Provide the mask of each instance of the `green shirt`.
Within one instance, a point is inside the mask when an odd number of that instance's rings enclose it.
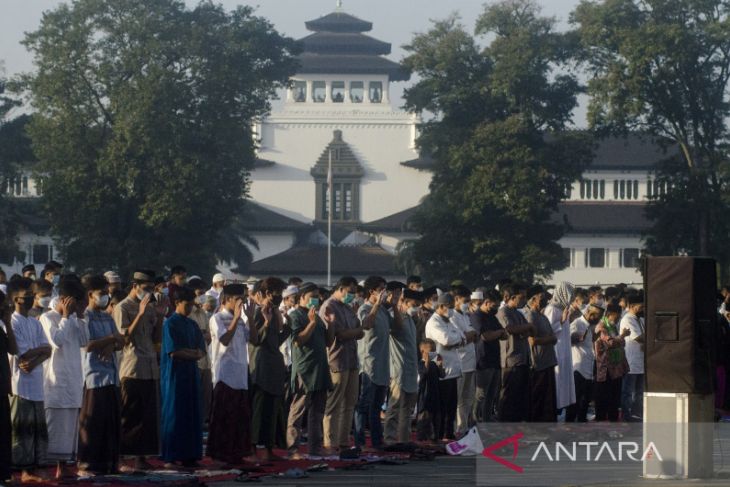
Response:
[[[292,361],[291,384],[292,390],[294,390],[297,376],[301,377],[306,393],[324,390],[328,390],[332,387],[328,361],[326,343],[326,328],[322,320],[317,316],[317,323],[308,341],[301,345],[296,342],[296,338],[309,324],[308,312],[306,308],[298,307],[290,314],[292,339]]]

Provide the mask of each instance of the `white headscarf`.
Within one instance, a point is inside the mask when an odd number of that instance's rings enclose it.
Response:
[[[563,281],[558,284],[554,290],[552,300],[551,298],[550,304],[560,309],[564,309],[570,306],[574,298],[574,287],[571,283]]]

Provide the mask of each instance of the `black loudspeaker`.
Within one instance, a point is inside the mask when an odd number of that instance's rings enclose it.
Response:
[[[716,264],[714,259],[687,257],[647,257],[644,267],[645,310],[645,354],[646,392],[710,394],[714,392],[715,354],[715,339],[717,318],[716,301]]]

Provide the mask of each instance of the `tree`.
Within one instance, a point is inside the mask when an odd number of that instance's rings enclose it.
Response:
[[[723,0],[607,0],[598,2],[583,1],[571,15],[582,45],[582,57],[588,67],[589,121],[594,128],[608,132],[642,131],[680,148],[680,163],[671,158],[658,169],[658,178],[672,189],[653,200],[647,212],[654,224],[647,237],[647,250],[660,255],[683,253],[714,256],[721,262],[723,271],[727,272],[730,256],[726,241],[730,226],[726,216],[729,211],[727,154],[728,132],[726,122],[730,109],[727,87],[730,74],[730,2]]]
[[[531,0],[513,0],[488,6],[476,23],[476,37],[493,39],[485,48],[480,48],[475,37],[467,33],[456,17],[435,23],[429,32],[417,35],[406,49],[410,53],[403,63],[419,75],[419,81],[406,92],[406,108],[418,112],[429,111],[435,116],[421,126],[419,145],[437,161],[428,195],[414,218],[414,225],[422,237],[409,246],[409,251],[421,265],[420,271],[433,281],[457,277],[471,283],[494,282],[505,277],[530,281],[548,276],[564,265],[563,251],[557,242],[564,229],[552,219],[558,203],[566,194],[566,190],[580,175],[591,154],[591,148],[583,134],[564,131],[571,118],[579,88],[576,77],[568,72],[572,45],[571,39],[555,31],[555,19],[540,17],[539,7]]]
[[[44,184],[43,200],[65,260],[78,269],[100,270],[113,267],[125,273],[138,266],[157,268],[177,262],[210,273],[219,259],[244,264],[249,253],[232,219],[241,212],[249,184],[248,173],[256,157],[252,121],[266,113],[276,89],[285,85],[295,69],[296,42],[277,33],[267,20],[254,16],[250,7],[240,7],[230,12],[207,0],[188,10],[180,0],[79,0],[44,14],[40,27],[27,35],[23,43],[33,53],[36,72],[23,76],[18,86],[26,91],[35,112],[30,131]]]
[[[23,157],[27,156],[29,144],[23,130],[25,117],[21,117],[11,120],[6,119],[12,109],[18,105],[18,101],[6,93],[7,82],[3,74],[2,65],[0,65],[0,250],[1,262],[12,261],[17,252],[17,221],[16,208],[11,199],[6,196],[6,184],[15,177],[18,163],[23,162]]]

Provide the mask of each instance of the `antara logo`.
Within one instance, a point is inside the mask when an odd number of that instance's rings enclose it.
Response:
[[[511,444],[513,448],[512,460],[514,461],[518,455],[519,447],[519,440],[523,438],[524,434],[520,432],[499,442],[493,444],[485,448],[482,453],[483,456],[492,460],[518,473],[523,473],[524,469],[518,465],[494,454],[494,450],[499,450]]]
[[[663,461],[662,456],[654,443],[650,441],[640,457],[636,455],[641,451],[639,444],[634,442],[619,442],[613,445],[609,442],[574,442],[566,444],[557,441],[551,450],[546,442],[540,442],[529,462],[534,462],[542,457],[551,462],[566,461],[574,462],[579,461],[596,462],[610,458],[613,462],[620,462],[626,459],[636,462],[654,458],[659,461]],[[518,473],[524,473],[524,468],[514,463],[519,452],[519,441],[525,436],[521,432],[484,448],[482,455]],[[511,445],[512,449],[511,461],[495,454],[495,452]]]

